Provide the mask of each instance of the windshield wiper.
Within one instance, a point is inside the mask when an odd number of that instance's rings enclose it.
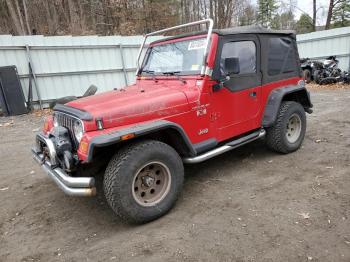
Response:
[[[164,72],[161,74],[165,75],[169,75],[176,76],[178,77],[176,78],[184,84],[186,84],[186,80],[184,80],[184,79],[180,77],[179,73],[181,72],[179,71],[170,71],[168,72]]]
[[[142,69],[141,74],[144,72],[148,74],[151,74],[152,75],[152,79],[155,81],[157,81],[155,74],[155,71],[151,70],[143,70]]]
[[[180,73],[180,71],[170,71],[166,72],[162,72],[163,75],[176,75]]]
[[[142,70],[141,73],[143,72],[154,75],[155,73],[155,71],[151,70]]]

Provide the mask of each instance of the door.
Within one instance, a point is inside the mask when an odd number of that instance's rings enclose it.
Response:
[[[260,44],[258,38],[253,35],[247,35],[245,36],[225,36],[220,39],[216,60],[216,70],[213,74],[213,79],[227,79],[224,83],[224,87],[218,90],[213,91],[211,97],[213,119],[216,123],[217,136],[221,141],[244,133],[259,127],[259,123],[257,123],[257,119],[260,108],[262,75],[260,69]],[[227,71],[225,68],[225,58],[238,58],[239,72],[227,76]]]

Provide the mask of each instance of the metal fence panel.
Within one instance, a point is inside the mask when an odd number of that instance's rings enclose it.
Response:
[[[0,35],[0,66],[16,65],[17,66],[25,96],[27,97],[29,81],[29,71],[26,47],[28,45],[35,73],[37,77],[37,82],[41,98],[46,101],[69,95],[81,96],[92,83],[98,87],[98,92],[119,88],[134,82],[138,49],[143,39],[142,36],[42,36],[22,36]],[[321,59],[331,55],[336,55],[340,61],[340,67],[344,70],[350,69],[350,27],[341,28],[298,35],[297,40],[300,57],[305,57]],[[148,41],[153,41],[162,37],[150,37]],[[34,89],[34,101],[39,99]]]
[[[350,27],[344,27],[340,28],[322,31],[314,32],[306,34],[297,35],[297,40],[299,53],[300,57],[306,58],[306,57],[318,59],[323,59],[327,57],[332,55],[336,55],[338,60],[340,61],[339,65],[342,70],[350,70]]]
[[[27,96],[29,83],[29,69],[26,45],[28,47],[37,81],[40,95],[42,100],[47,101],[61,97],[70,95],[81,96],[91,84],[97,85],[99,92],[110,90],[114,88],[119,88],[134,82],[136,66],[136,57],[144,36],[54,36],[50,37],[38,36],[22,36],[0,35],[0,66],[15,65],[16,64],[25,96]],[[34,89],[34,101],[39,99]],[[153,37],[148,41],[153,41],[162,37]]]

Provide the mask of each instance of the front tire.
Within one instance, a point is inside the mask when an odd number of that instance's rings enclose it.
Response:
[[[128,145],[118,151],[111,159],[107,167],[104,178],[104,191],[107,202],[116,214],[123,220],[130,223],[145,223],[156,219],[167,213],[174,205],[182,188],[184,176],[183,164],[181,158],[173,148],[164,143],[158,141],[148,140]]]
[[[266,142],[268,147],[273,150],[277,152],[285,154],[293,152],[299,149],[304,139],[305,134],[306,130],[306,117],[304,109],[301,104],[293,101],[285,101],[281,103],[281,105],[274,126],[267,129]]]

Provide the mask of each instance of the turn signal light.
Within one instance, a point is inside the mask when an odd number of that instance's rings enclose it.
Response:
[[[121,139],[122,141],[134,138],[135,136],[135,134],[131,133],[129,134],[128,134],[121,136]]]
[[[43,130],[44,134],[48,134],[51,130],[53,126],[53,120],[52,116],[50,116],[46,118],[44,123]]]
[[[49,130],[49,125],[47,121],[45,121],[43,129],[43,130],[46,134]]]
[[[81,141],[79,145],[79,151],[84,154],[87,154],[88,150],[88,148],[89,144],[85,141]]]

